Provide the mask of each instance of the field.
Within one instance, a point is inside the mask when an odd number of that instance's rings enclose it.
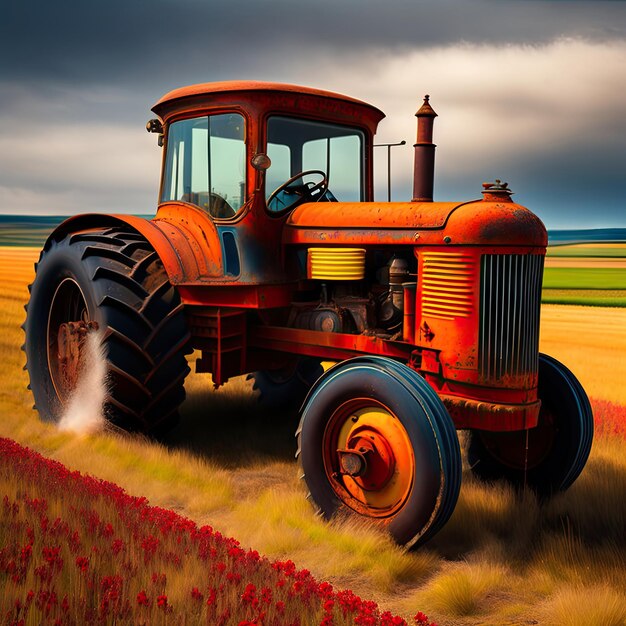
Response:
[[[308,568],[315,577],[379,602],[382,608],[409,617],[421,610],[441,625],[524,624],[620,625],[626,620],[626,597],[623,592],[626,568],[626,461],[624,433],[626,396],[626,309],[544,306],[541,349],[563,361],[578,376],[593,400],[601,431],[584,474],[568,492],[541,506],[531,495],[517,496],[503,485],[487,487],[473,480],[467,468],[457,509],[443,531],[425,547],[413,553],[404,552],[376,530],[343,518],[328,524],[318,519],[305,499],[293,455],[295,451],[293,417],[260,411],[247,381],[238,378],[215,393],[206,377],[192,374],[187,381],[188,398],[183,408],[183,423],[162,446],[140,437],[108,432],[79,437],[38,421],[26,388],[20,329],[36,250],[0,247],[0,359],[0,434],[58,460],[70,467],[117,483],[130,494],[147,497],[152,504],[179,512],[201,525],[206,524],[273,559],[293,559],[299,568]]]
[[[626,307],[626,244],[612,243],[601,243],[557,246],[552,246],[548,250],[543,286],[542,302],[554,304],[578,304],[588,306]]]

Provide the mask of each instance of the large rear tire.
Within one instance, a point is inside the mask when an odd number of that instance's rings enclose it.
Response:
[[[76,383],[75,377],[67,375],[65,361],[58,358],[63,325],[83,322],[99,328],[106,357],[106,381],[108,393],[104,408],[106,418],[119,428],[160,436],[177,424],[179,407],[185,396],[183,381],[189,370],[185,357],[185,350],[189,337],[179,296],[169,281],[158,255],[142,235],[126,226],[72,233],[59,241],[50,240],[37,265],[24,327],[26,336],[25,349],[31,389],[41,418],[47,421],[58,421]]]
[[[474,474],[484,481],[503,479],[518,488],[529,487],[543,498],[570,487],[584,468],[591,449],[593,437],[593,414],[587,395],[577,379],[565,366],[550,356],[539,354],[539,369],[538,392],[542,404],[537,427],[527,431],[501,432],[471,431],[469,438],[468,460]]]
[[[461,459],[457,435],[449,414],[433,389],[415,372],[404,365],[382,357],[359,357],[339,364],[327,371],[314,386],[305,401],[297,434],[299,462],[312,499],[324,516],[328,519],[340,510],[353,511],[385,527],[399,544],[413,547],[427,541],[445,524],[455,508],[461,481]]]

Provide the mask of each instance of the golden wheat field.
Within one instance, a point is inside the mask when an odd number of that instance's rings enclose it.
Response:
[[[503,485],[486,486],[475,481],[465,468],[460,499],[449,524],[426,546],[410,554],[394,545],[381,532],[351,520],[321,521],[306,500],[294,459],[294,417],[259,411],[248,381],[237,379],[215,393],[208,378],[193,374],[188,378],[182,423],[162,445],[139,437],[110,432],[81,436],[59,432],[56,426],[39,422],[26,386],[20,325],[38,250],[0,247],[0,433],[80,471],[116,482],[132,494],[147,496],[152,504],[170,508],[217,529],[272,558],[287,557],[338,587],[350,587],[356,593],[408,618],[420,609],[441,625],[538,624],[601,626],[626,624],[626,443],[619,437],[596,438],[588,466],[572,488],[542,506],[531,495],[519,496]],[[545,306],[542,315],[541,349],[563,361],[580,379],[592,398],[626,405],[626,309]]]

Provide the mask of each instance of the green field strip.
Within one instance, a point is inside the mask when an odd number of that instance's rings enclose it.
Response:
[[[577,290],[581,289],[594,290],[626,290],[626,269],[620,268],[556,268],[546,267],[544,271],[543,289],[570,289]]]
[[[34,247],[41,247],[44,243],[51,232],[53,228],[45,227],[32,227],[34,228],[16,229],[4,229],[0,230],[0,246],[15,247],[19,246]]]

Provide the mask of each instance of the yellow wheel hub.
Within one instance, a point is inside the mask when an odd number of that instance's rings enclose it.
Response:
[[[415,468],[413,449],[406,430],[397,417],[383,405],[371,399],[356,399],[345,403],[332,415],[325,432],[324,451],[324,462],[327,475],[337,494],[346,505],[360,513],[372,517],[389,517],[401,509],[411,493]]]

